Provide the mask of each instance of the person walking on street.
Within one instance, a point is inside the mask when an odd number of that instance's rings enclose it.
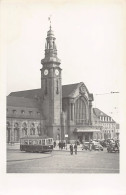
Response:
[[[74,146],[75,152],[76,155],[77,153],[77,146],[76,142]]]
[[[90,140],[89,145],[89,150],[92,151],[92,140]]]
[[[70,144],[70,154],[73,155],[73,146],[74,145]]]

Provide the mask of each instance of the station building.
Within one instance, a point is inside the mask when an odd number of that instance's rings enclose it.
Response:
[[[119,133],[117,133],[117,124],[113,119],[113,118],[109,116],[99,109],[97,108],[93,108],[93,116],[94,114],[93,120],[94,118],[93,123],[93,125],[100,126],[101,128],[101,129],[100,133],[97,133],[95,139],[113,139],[117,138],[118,140],[119,136]]]
[[[57,55],[56,39],[50,25],[50,29],[47,33],[45,48],[45,57],[41,61],[42,66],[41,71],[41,87],[37,89],[28,90],[22,91],[18,91],[10,93],[7,97],[7,142],[19,142],[20,138],[26,136],[33,136],[46,135],[53,138],[55,141],[59,141],[66,140],[69,142],[75,142],[75,140],[81,141],[88,141],[94,138],[99,132],[101,135],[101,126],[94,123],[94,113],[96,110],[92,108],[93,94],[89,92],[87,88],[83,82],[66,85],[62,85],[62,70],[60,67],[61,62]]]

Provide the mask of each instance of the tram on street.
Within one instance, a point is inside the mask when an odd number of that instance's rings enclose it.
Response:
[[[47,152],[52,152],[53,148],[53,138],[50,138],[46,137],[46,138],[41,136],[41,137],[39,136],[37,137],[26,137],[20,138],[20,149],[21,151],[32,152],[38,152],[42,153]]]

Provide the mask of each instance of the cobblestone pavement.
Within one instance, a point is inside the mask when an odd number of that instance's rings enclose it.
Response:
[[[73,154],[74,155],[70,155],[70,153],[67,149],[67,152],[58,150],[55,150],[51,153],[45,153],[47,154],[39,153],[28,153],[22,152],[17,149],[8,149],[7,152],[7,172],[10,173],[119,173],[119,154],[117,153],[108,153],[106,150],[102,151],[84,151],[80,150],[77,155]]]

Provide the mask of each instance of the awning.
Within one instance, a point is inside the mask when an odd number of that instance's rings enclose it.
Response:
[[[73,131],[79,133],[79,132],[83,133],[88,132],[100,132],[100,129],[76,129]]]

